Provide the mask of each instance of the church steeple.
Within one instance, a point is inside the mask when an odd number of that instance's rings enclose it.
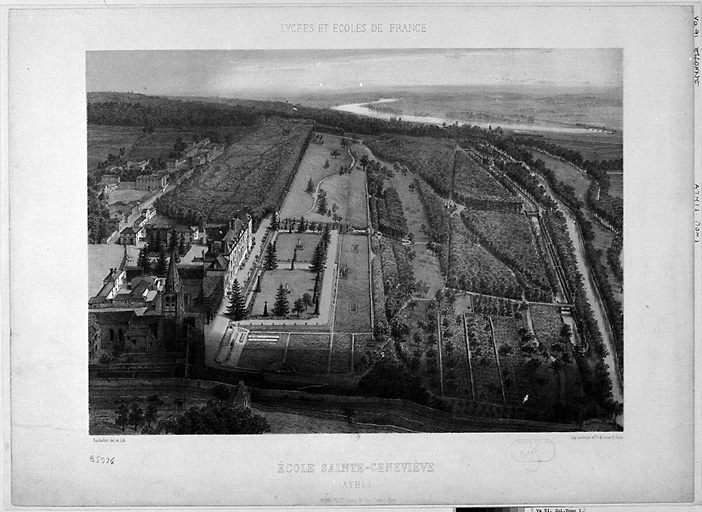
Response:
[[[177,268],[177,255],[174,250],[171,254],[169,265],[167,273],[167,277],[164,289],[164,293],[169,294],[178,294],[182,287],[182,282],[179,274]]]

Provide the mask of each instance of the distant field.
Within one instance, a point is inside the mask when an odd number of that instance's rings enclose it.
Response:
[[[553,132],[540,134],[539,137],[552,143],[580,152],[585,160],[603,160],[618,159],[623,157],[623,141],[621,132],[613,134],[566,134]],[[532,133],[524,136],[530,138],[534,136]]]
[[[339,174],[339,169],[347,170],[352,161],[346,149],[340,145],[341,137],[325,134],[321,134],[325,144],[310,143],[304,155],[280,213],[280,218],[298,218],[307,214],[314,204],[314,199],[312,193],[305,192],[310,179],[315,189],[320,181],[325,177]],[[336,159],[330,154],[336,149],[340,154]],[[328,167],[324,167],[326,162],[330,163]]]
[[[534,159],[539,159],[544,162],[546,167],[552,170],[560,181],[573,187],[578,198],[584,201],[590,184],[590,179],[582,173],[578,171],[571,165],[558,160],[538,151],[530,151]]]
[[[192,179],[182,183],[160,200],[159,211],[177,217],[202,215],[212,222],[230,219],[237,210],[248,209],[253,211],[278,208],[282,201],[284,192],[292,177],[311,130],[312,125],[279,119],[268,119],[254,131],[226,149],[223,155]]]
[[[334,327],[335,332],[371,332],[370,309],[370,284],[368,270],[368,244],[366,236],[354,235],[342,235],[341,240],[341,247],[339,267],[340,271],[345,271],[345,277],[339,275]]]
[[[110,153],[118,156],[120,147],[125,147],[125,154],[129,154],[133,146],[144,133],[140,127],[128,126],[106,126],[102,125],[88,124],[87,131],[87,149],[88,159],[87,163],[89,171],[95,169],[99,162],[105,161]]]

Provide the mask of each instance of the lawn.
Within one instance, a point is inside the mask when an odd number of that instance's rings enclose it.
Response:
[[[439,259],[433,252],[426,248],[425,244],[418,244],[410,247],[410,251],[414,251],[415,255],[414,259],[411,261],[413,272],[417,282],[422,281],[428,285],[427,297],[433,297],[437,291],[444,287],[444,278],[441,273]]]
[[[341,217],[341,222],[350,226],[361,229],[368,226],[365,185],[365,173],[359,170],[354,170],[350,173],[346,173],[342,175],[336,174],[325,179],[320,187],[326,194],[328,207],[331,211],[336,206],[336,214]],[[320,214],[316,210],[304,215],[305,219],[311,222],[333,222],[333,216]],[[281,219],[288,218],[281,214]]]
[[[289,292],[287,296],[289,305],[290,317],[298,318],[292,311],[294,302],[305,293],[312,295],[315,282],[315,274],[306,269],[298,268],[294,270],[289,270],[287,265],[280,264],[278,269],[265,271],[262,276],[261,283],[261,292],[256,293],[251,313],[252,316],[259,316],[263,314],[264,307],[264,303],[268,302],[268,314],[273,319],[273,309],[278,288],[281,283]],[[309,317],[314,309],[312,307],[302,314],[301,318]]]
[[[575,169],[573,166],[562,161],[551,157],[539,151],[531,151],[534,160],[540,159],[544,162],[545,166],[553,171],[558,180],[573,187],[575,193],[578,198],[584,201],[591,181],[589,177]]]
[[[603,226],[593,217],[589,216],[590,220],[591,220],[593,232],[595,236],[592,242],[594,248],[600,250],[600,263],[606,268],[609,282],[613,289],[616,298],[621,302],[622,299],[619,290],[623,283],[619,282],[615,276],[614,272],[609,267],[607,259],[607,250],[611,247],[614,237],[613,233]]]
[[[299,269],[305,269],[309,267],[308,263],[311,262],[315,247],[321,238],[321,234],[288,232],[282,231],[278,234],[276,241],[276,255],[279,262],[285,261],[290,262],[297,246],[296,262],[300,263]]]
[[[88,124],[87,131],[87,152],[88,156],[87,163],[89,170],[94,170],[99,162],[105,161],[110,153],[117,156],[121,147],[125,147],[125,155],[128,155],[139,138],[144,135],[141,127],[127,126],[111,126]]]
[[[338,175],[340,169],[347,170],[351,163],[351,158],[345,148],[340,145],[341,137],[327,134],[313,134],[313,140],[319,140],[320,135],[324,143],[312,142],[308,145],[290,189],[280,213],[280,218],[297,218],[308,215],[314,204],[313,194],[306,192],[309,180],[312,180],[315,190],[320,181],[329,176]],[[335,150],[339,152],[339,156],[335,159],[331,154]],[[329,165],[325,168],[327,161]]]
[[[610,195],[617,197],[623,198],[623,173],[609,173],[610,186],[609,191]]]
[[[425,242],[429,240],[426,229],[429,225],[429,221],[426,215],[425,209],[415,185],[415,174],[410,171],[398,171],[396,170],[390,180],[391,185],[397,190],[401,201],[409,232],[413,234],[415,242]]]
[[[358,235],[341,235],[341,242],[339,268],[338,291],[334,322],[334,332],[371,332],[370,307],[370,285],[368,269],[368,241],[366,236]]]

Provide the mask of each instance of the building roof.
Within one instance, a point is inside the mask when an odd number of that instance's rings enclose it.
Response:
[[[133,310],[121,311],[113,311],[109,309],[105,309],[103,310],[93,310],[92,313],[95,313],[97,322],[100,324],[108,324],[129,323],[136,314]]]

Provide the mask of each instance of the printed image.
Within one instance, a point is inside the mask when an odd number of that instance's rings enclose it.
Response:
[[[87,53],[87,237],[89,257],[89,416],[92,435],[614,431],[623,429],[623,85],[621,49],[495,49],[383,50],[181,51],[92,51]]]

